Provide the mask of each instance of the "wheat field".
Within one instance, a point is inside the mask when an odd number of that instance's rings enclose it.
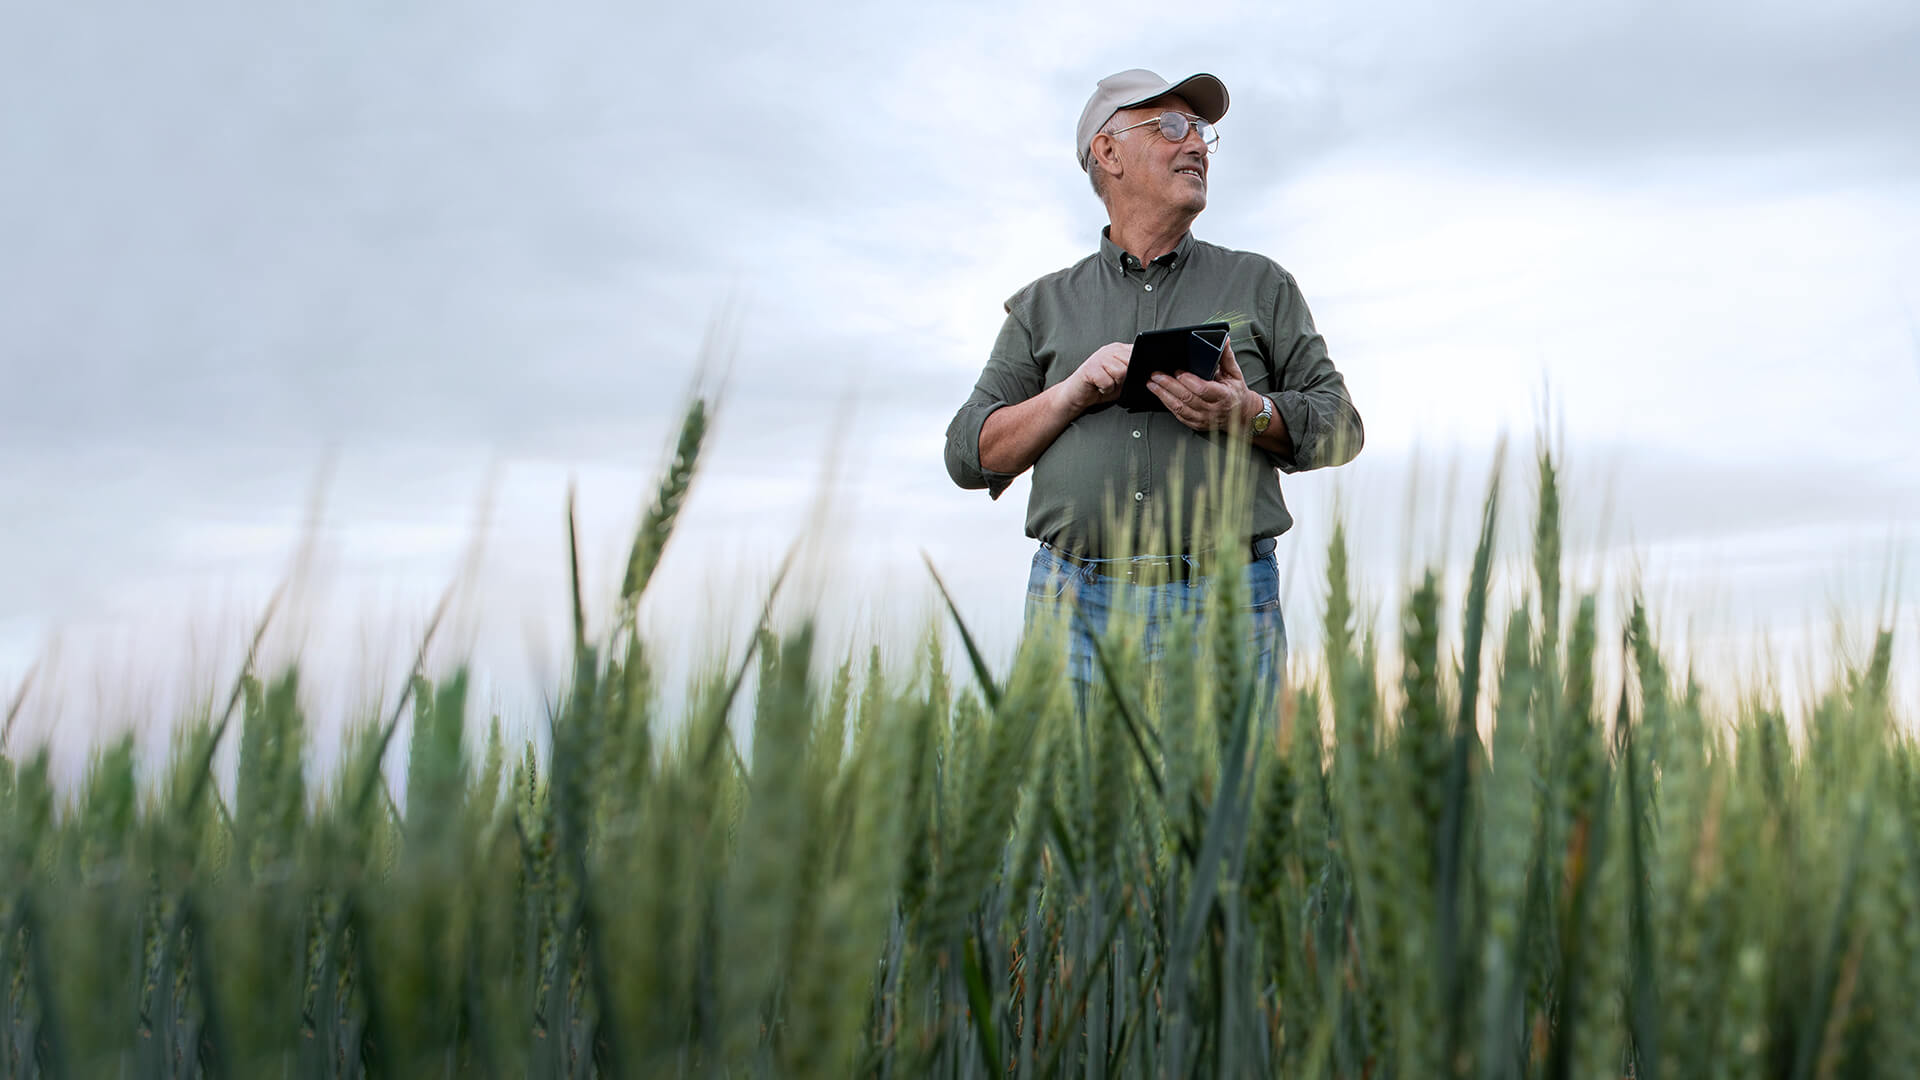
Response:
[[[475,715],[463,672],[434,681],[418,670],[402,698],[352,737],[333,776],[313,780],[299,670],[238,672],[228,697],[184,726],[167,763],[136,763],[131,739],[100,747],[76,791],[55,791],[46,752],[0,739],[0,1075],[24,1077],[1115,1077],[1568,1078],[1911,1077],[1920,1051],[1920,756],[1890,691],[1891,631],[1802,711],[1757,692],[1728,714],[1671,665],[1638,601],[1620,627],[1602,627],[1595,597],[1562,586],[1560,487],[1552,455],[1538,455],[1531,580],[1513,610],[1488,610],[1501,482],[1495,475],[1465,596],[1443,597],[1437,571],[1408,582],[1391,670],[1355,599],[1342,532],[1334,529],[1320,601],[1324,658],[1265,709],[1238,641],[1246,614],[1230,586],[1174,630],[1163,664],[1139,663],[1137,630],[1119,622],[1103,640],[1091,700],[1076,710],[1056,634],[1036,626],[1005,671],[990,670],[962,623],[954,656],[931,634],[911,668],[823,652],[807,625],[762,633],[686,693],[684,712],[668,715],[635,617],[695,477],[709,413],[695,400],[635,541],[607,634],[591,640],[577,583],[571,676],[550,717],[546,750],[504,744],[499,718]],[[216,783],[216,752],[238,744],[233,784]]]

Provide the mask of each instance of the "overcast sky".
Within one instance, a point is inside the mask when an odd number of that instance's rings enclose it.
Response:
[[[1614,594],[1641,574],[1671,635],[1738,658],[1819,647],[1835,612],[1864,628],[1894,603],[1883,586],[1920,557],[1920,9],[1911,3],[1349,4],[511,4],[8,4],[0,28],[0,695],[38,661],[59,676],[24,720],[37,734],[159,728],[148,691],[227,678],[235,645],[294,556],[314,504],[321,522],[298,616],[272,644],[344,686],[349,668],[391,673],[478,535],[481,555],[441,663],[471,653],[503,702],[554,686],[565,573],[563,499],[578,481],[591,600],[603,615],[633,525],[695,379],[726,380],[711,452],[645,621],[669,651],[749,603],[781,550],[807,532],[826,570],[812,589],[846,634],[909,624],[926,608],[924,549],[996,648],[1012,640],[1031,543],[1021,535],[1025,482],[997,502],[953,488],[940,462],[943,429],[980,370],[1011,292],[1091,251],[1104,218],[1073,158],[1072,127],[1096,79],[1122,67],[1219,74],[1233,95],[1197,236],[1271,256],[1296,275],[1367,425],[1368,447],[1354,465],[1285,482],[1300,525],[1281,547],[1295,642],[1311,647],[1318,557],[1337,500],[1351,515],[1376,601],[1390,606],[1406,557],[1457,559],[1499,434],[1525,448],[1550,410],[1574,476],[1576,582]],[[1920,637],[1907,588],[1902,631]]]

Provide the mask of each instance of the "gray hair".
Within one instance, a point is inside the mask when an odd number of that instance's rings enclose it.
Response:
[[[1097,160],[1090,153],[1087,170],[1093,191],[1103,204],[1107,201],[1106,184],[1106,177]],[[1116,133],[1110,129],[1111,119],[1095,135],[1106,134],[1117,140],[1124,138],[1125,132]]]

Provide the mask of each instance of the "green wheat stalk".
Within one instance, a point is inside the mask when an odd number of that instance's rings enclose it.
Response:
[[[658,565],[690,489],[708,427],[708,403],[697,396],[689,405],[683,418],[673,455],[656,489],[654,500],[643,517],[630,553],[620,592],[620,603],[630,613],[637,605]]]

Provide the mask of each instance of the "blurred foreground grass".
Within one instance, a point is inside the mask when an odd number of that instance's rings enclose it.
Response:
[[[696,402],[634,545],[609,635],[590,641],[576,584],[574,665],[542,758],[469,715],[464,672],[436,684],[419,673],[383,721],[358,732],[326,790],[309,791],[299,673],[242,671],[226,704],[185,729],[159,784],[137,785],[131,739],[102,748],[71,801],[51,789],[47,755],[0,743],[0,1076],[727,1076],[1906,1077],[1920,1056],[1920,757],[1889,695],[1890,633],[1799,716],[1758,694],[1736,715],[1713,714],[1697,684],[1670,671],[1638,602],[1618,634],[1600,627],[1593,595],[1563,595],[1556,468],[1541,455],[1531,586],[1512,612],[1487,612],[1499,478],[1488,493],[1471,583],[1455,608],[1429,572],[1407,594],[1395,672],[1380,670],[1373,634],[1356,615],[1341,531],[1328,549],[1322,668],[1267,713],[1236,648],[1245,606],[1228,587],[1148,671],[1125,625],[1104,640],[1101,684],[1077,714],[1053,634],[1031,633],[1006,674],[988,672],[965,633],[970,671],[956,679],[934,636],[913,671],[888,671],[872,657],[821,657],[808,628],[772,633],[692,690],[684,715],[665,716],[633,615],[669,539],[704,440],[706,407]],[[223,739],[240,744],[230,807],[211,775]],[[1596,670],[1617,649],[1625,683],[1596,686]],[[1460,628],[1461,656],[1442,657],[1443,624]],[[405,776],[383,769],[404,727]]]

